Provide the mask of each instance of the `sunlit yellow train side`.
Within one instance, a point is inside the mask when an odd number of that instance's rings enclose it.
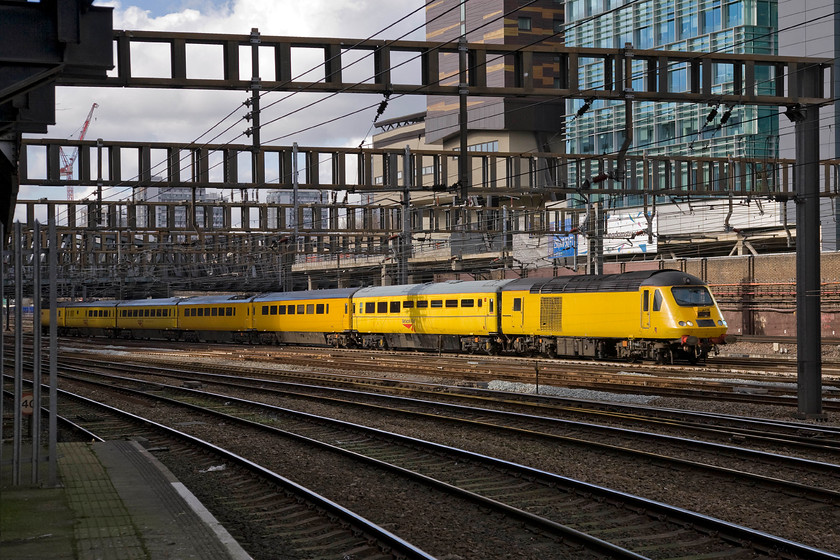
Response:
[[[127,301],[120,302],[116,311],[116,326],[119,335],[130,337],[178,339],[178,333],[177,304],[181,298],[161,298],[157,299],[151,299]]]
[[[64,305],[64,330],[70,334],[82,334],[114,336],[116,329],[116,307],[119,302],[115,300],[103,300],[90,302],[75,302]]]
[[[488,350],[498,332],[497,310],[499,288],[508,281],[448,281],[450,282],[365,288],[359,289],[353,296],[354,311],[353,316],[354,330],[358,332],[364,347],[419,348],[458,351]]]
[[[300,292],[286,292],[262,294],[253,299],[252,307],[254,320],[253,327],[260,335],[260,340],[267,343],[277,343],[331,345],[345,346],[351,326],[350,296],[357,290],[353,289],[334,289]]]
[[[178,327],[181,337],[186,340],[227,341],[250,341],[253,330],[253,320],[250,303],[251,296],[212,295],[183,298],[177,304],[178,316]]]
[[[587,275],[491,281],[461,281],[377,287],[268,293],[254,296],[223,295],[145,300],[69,303],[59,306],[59,334],[283,344],[517,354],[522,355],[564,356],[668,362],[702,360],[727,341],[727,324],[705,281],[676,270],[652,270],[610,275]]]

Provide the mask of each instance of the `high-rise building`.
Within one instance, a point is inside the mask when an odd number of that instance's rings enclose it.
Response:
[[[632,48],[642,50],[656,49],[705,53],[777,54],[777,1],[769,0],[567,0],[566,5],[565,41],[569,47]],[[726,106],[710,98],[706,104],[637,102],[633,104],[633,143],[629,153],[656,155],[678,155],[692,157],[728,157],[768,158],[777,157],[778,108],[749,105]],[[623,103],[596,101],[589,111],[567,123],[567,146],[569,154],[609,154],[617,151],[624,140],[625,112]],[[731,65],[713,64],[713,92],[731,93],[735,84]],[[581,88],[603,88],[603,77],[600,64],[588,64],[582,59],[579,77]],[[689,70],[685,64],[669,68],[669,88],[674,92],[688,91]],[[756,79],[759,91],[772,92],[772,77],[767,69],[757,69]],[[647,70],[640,61],[633,68],[634,83],[639,90]],[[575,115],[585,102],[582,98],[567,102],[567,114]],[[720,127],[723,115],[727,115],[726,122]]]
[[[564,0],[538,0],[523,7],[522,0],[486,0],[466,2],[462,0],[442,0],[428,6],[426,12],[426,39],[431,42],[456,41],[463,35],[469,43],[554,46],[563,45]],[[563,101],[551,103],[505,98],[473,97],[468,102],[469,145],[480,151],[523,151],[562,152]],[[459,142],[459,97],[428,96],[425,120],[425,143],[431,145],[442,145],[444,149],[456,148]],[[500,59],[488,54],[487,67],[487,85],[497,87],[513,85],[513,57]],[[459,56],[454,53],[446,53],[439,60],[439,75],[441,85],[457,85],[459,81]],[[555,82],[553,55],[546,55],[534,61],[534,79],[540,87],[552,87]]]

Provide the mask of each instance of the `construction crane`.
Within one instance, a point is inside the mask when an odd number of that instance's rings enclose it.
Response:
[[[78,148],[74,149],[69,156],[62,147],[60,147],[61,166],[60,173],[62,179],[68,181],[73,180],[73,168],[78,155]],[[98,106],[98,103],[93,103],[79,134],[79,141],[83,140],[89,127],[94,111]],[[67,198],[68,202],[74,200],[74,188],[71,184],[66,187]]]

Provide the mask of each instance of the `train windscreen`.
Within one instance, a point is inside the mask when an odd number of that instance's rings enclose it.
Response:
[[[714,304],[711,294],[706,287],[700,286],[694,286],[690,287],[672,287],[672,294],[677,304],[681,306],[710,306]]]

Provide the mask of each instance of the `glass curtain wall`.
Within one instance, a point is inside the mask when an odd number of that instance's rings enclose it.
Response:
[[[636,49],[656,49],[706,53],[734,53],[776,54],[777,0],[582,0],[567,0],[566,45],[581,47],[622,48],[629,43]],[[690,157],[725,157],[769,159],[777,157],[778,108],[738,105],[731,107],[710,100],[710,104],[634,103],[634,138],[630,154],[666,155]],[[584,115],[567,121],[567,149],[569,153],[597,155],[615,153],[622,145],[625,116],[623,103],[595,101]],[[579,77],[581,88],[604,88],[604,76],[599,66],[582,59]],[[713,93],[732,93],[734,86],[732,67],[714,64],[713,69]],[[671,91],[688,91],[688,67],[674,64],[668,69]],[[770,69],[756,68],[758,91],[772,93],[772,75]],[[639,62],[633,65],[634,89],[642,89],[646,68]],[[567,115],[575,115],[585,101],[577,99],[567,101]],[[725,124],[719,127],[721,116],[730,112]],[[707,120],[713,108],[718,112],[711,120]]]

